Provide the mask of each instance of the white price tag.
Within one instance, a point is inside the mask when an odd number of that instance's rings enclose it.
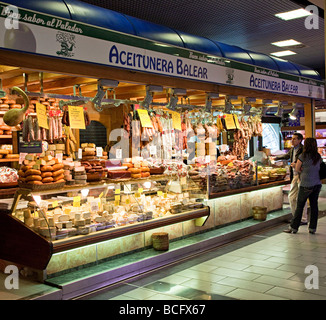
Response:
[[[82,148],[79,148],[78,150],[78,154],[77,158],[80,159],[82,159]]]
[[[103,155],[103,148],[101,147],[96,147],[96,156],[98,157],[102,157]]]
[[[117,149],[116,152],[116,159],[122,159],[122,149]]]
[[[150,155],[156,155],[157,153],[157,148],[154,144],[153,146],[150,146]]]
[[[59,160],[60,163],[62,163],[63,157],[63,153],[57,153],[55,157],[55,158]]]
[[[210,161],[210,155],[206,155],[205,158],[205,163],[209,163]]]
[[[20,153],[19,156],[19,164],[22,164],[25,159],[25,158],[28,153]]]

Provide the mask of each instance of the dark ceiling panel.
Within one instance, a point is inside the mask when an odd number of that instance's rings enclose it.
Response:
[[[173,29],[186,33],[210,39],[210,40],[240,47],[247,50],[269,54],[282,49],[270,44],[273,42],[292,38],[303,43],[306,47],[290,49],[298,53],[284,58],[299,64],[305,65],[324,73],[324,62],[325,58],[324,47],[324,22],[322,18],[319,19],[319,28],[315,30],[305,29],[305,18],[288,21],[284,21],[274,16],[275,13],[287,11],[301,8],[300,4],[287,0],[198,0],[194,1],[184,0],[121,0],[117,1],[91,0],[84,0],[84,2],[106,8]]]

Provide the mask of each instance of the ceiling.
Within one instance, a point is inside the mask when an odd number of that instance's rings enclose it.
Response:
[[[292,1],[288,0],[200,0],[193,1],[183,0],[121,0],[117,1],[109,0],[84,0],[84,2],[116,11],[135,17],[195,35],[205,37],[215,41],[238,46],[245,49],[267,54],[281,50],[290,49],[298,54],[282,58],[306,66],[317,70],[325,79],[324,25],[323,14],[323,0],[311,0],[312,2],[301,0]],[[306,29],[305,24],[305,18],[296,19],[289,21],[284,21],[274,16],[274,14],[306,7],[312,4],[319,5],[318,29]],[[294,39],[304,44],[303,48],[278,48],[270,43],[288,39]]]

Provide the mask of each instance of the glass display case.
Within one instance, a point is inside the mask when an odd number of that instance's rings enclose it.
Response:
[[[287,166],[274,166],[257,164],[257,162],[249,160],[244,160],[228,159],[230,160],[219,161],[199,166],[193,167],[189,174],[191,178],[202,190],[206,190],[208,199],[250,191],[261,187],[276,185],[285,181],[289,171]]]
[[[209,207],[203,204],[203,200],[206,196],[191,179],[165,176],[152,176],[151,178],[137,179],[108,180],[104,183],[90,183],[84,186],[67,186],[53,190],[33,190],[20,188],[16,193],[11,209],[12,215],[7,215],[6,220],[11,219],[13,226],[6,236],[11,237],[19,237],[14,230],[15,223],[20,228],[24,227],[30,231],[29,236],[39,237],[40,241],[45,239],[50,245],[48,255],[98,242],[133,234],[189,220],[198,219],[203,226],[210,214]],[[16,257],[15,262],[20,263],[23,257]],[[6,252],[1,252],[1,257],[6,257]],[[30,242],[27,237],[24,242]],[[37,241],[33,244],[38,246]]]

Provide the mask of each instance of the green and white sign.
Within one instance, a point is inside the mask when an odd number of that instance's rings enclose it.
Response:
[[[277,93],[320,99],[324,99],[324,83],[310,79],[259,67],[170,45],[164,44],[138,37],[45,14],[15,7],[0,2],[0,47],[10,50],[21,51],[65,59],[74,60],[132,70],[181,78],[253,89]]]

